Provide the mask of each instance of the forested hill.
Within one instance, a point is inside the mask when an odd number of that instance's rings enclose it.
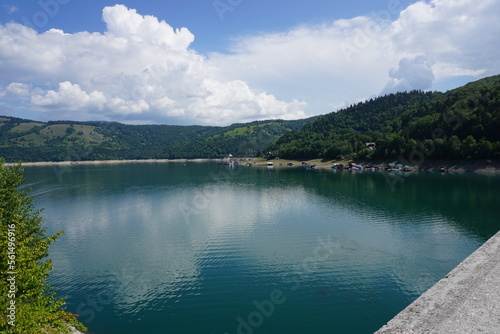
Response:
[[[324,116],[294,121],[272,120],[230,125],[226,127],[151,125],[129,125],[113,122],[82,122],[60,121],[45,123],[0,115],[0,157],[10,162],[82,160],[203,158],[220,158],[230,153],[236,156],[258,156],[264,151],[270,151],[283,158],[300,159],[359,159],[407,157],[416,152],[424,152],[429,159],[500,159],[500,76],[495,76],[468,84],[445,93],[416,91],[393,94],[370,100]],[[375,143],[375,151],[366,147],[366,143]]]
[[[267,149],[280,157],[295,159],[310,159],[314,158],[333,159],[346,159],[395,158],[408,156],[417,151],[426,153],[430,159],[500,159],[500,75],[477,81],[444,93],[415,91],[388,95],[357,104],[337,112],[324,115],[301,130],[288,133]],[[375,143],[375,150],[368,149],[365,143]]]
[[[24,161],[66,161],[128,159],[220,158],[230,153],[236,156],[254,156],[273,143],[281,136],[293,130],[298,130],[318,117],[289,121],[278,120],[260,121],[223,127],[199,126],[145,125],[129,125],[113,122],[83,122],[63,121],[41,122],[0,115],[0,157],[9,162]]]

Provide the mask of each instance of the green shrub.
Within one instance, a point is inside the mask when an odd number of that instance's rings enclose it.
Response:
[[[55,241],[62,231],[50,236],[46,234],[46,229],[42,227],[43,219],[40,214],[40,210],[34,210],[34,201],[28,194],[26,190],[18,190],[23,180],[23,170],[19,164],[11,168],[5,167],[3,160],[0,160],[0,274],[1,278],[0,291],[0,306],[2,310],[0,321],[0,333],[12,334],[65,333],[70,333],[70,326],[74,326],[79,329],[87,330],[77,319],[75,315],[64,310],[65,301],[57,297],[54,291],[46,282],[52,268],[51,261],[46,259],[50,244]]]

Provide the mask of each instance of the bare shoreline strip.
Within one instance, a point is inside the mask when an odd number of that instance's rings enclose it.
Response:
[[[105,160],[83,161],[68,161],[46,162],[22,162],[22,166],[66,166],[89,165],[104,165],[117,164],[140,163],[175,163],[198,162],[202,163],[205,162],[219,162],[223,159],[140,159],[138,160]],[[5,163],[5,166],[9,167],[12,166],[17,165],[17,163]]]
[[[473,172],[483,174],[500,174],[500,161],[496,161],[488,163],[477,161],[473,161],[465,163],[457,163],[444,161],[427,162],[417,166],[411,166],[412,171],[439,171],[441,166],[447,166],[450,172],[462,173],[467,172]],[[144,159],[122,160],[103,160],[85,161],[31,162],[22,162],[22,166],[66,166],[89,165],[104,165],[119,164],[142,163],[182,163],[193,162],[197,163],[214,162],[222,162],[224,159],[216,159],[201,158],[197,159]],[[317,168],[326,169],[330,169],[333,162],[340,162],[338,161],[323,161],[319,159],[304,161],[310,164],[315,164]],[[285,167],[291,161],[296,167],[301,166],[302,161],[283,159],[269,160],[274,162],[276,168],[280,163]],[[368,161],[360,164],[364,165],[371,164],[383,167],[388,163],[394,161],[376,161],[372,162]],[[250,158],[255,166],[267,166],[267,161],[253,158]],[[7,167],[16,165],[18,163],[3,163]],[[349,161],[342,161],[339,163],[347,164]]]
[[[498,232],[448,274],[406,308],[374,334],[413,333],[411,334],[430,333],[500,333],[500,275],[500,232]]]

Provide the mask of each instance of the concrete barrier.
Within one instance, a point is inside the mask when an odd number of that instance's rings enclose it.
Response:
[[[433,333],[500,333],[500,231],[468,257],[447,275],[406,308],[374,334],[381,334],[396,333],[400,334]]]

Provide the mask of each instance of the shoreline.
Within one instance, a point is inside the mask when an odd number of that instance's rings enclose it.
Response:
[[[479,160],[463,161],[441,160],[429,160],[417,165],[411,165],[411,172],[439,172],[442,166],[446,168],[448,173],[467,173],[490,174],[500,174],[500,161],[491,161]],[[383,160],[360,161],[346,160],[343,161],[335,160],[324,161],[320,159],[305,160],[303,161],[281,159],[268,160],[274,162],[274,168],[288,168],[287,163],[291,162],[295,164],[293,167],[301,167],[302,163],[315,164],[318,169],[331,169],[331,165],[334,163],[342,164],[345,166],[352,162],[362,166],[372,165],[381,167],[381,171],[383,171],[385,166],[390,163],[398,163],[397,161]],[[267,166],[267,160],[258,160],[255,164],[255,166],[263,167]],[[281,162],[282,166],[278,166]]]
[[[195,162],[199,163],[214,162],[218,162],[223,160],[221,159],[134,159],[132,160],[99,160],[77,161],[57,161],[49,162],[51,161],[29,162],[21,162],[22,166],[67,166],[90,165],[103,165],[120,164],[143,163],[178,163]],[[7,167],[11,167],[17,165],[16,163],[7,162],[3,164]]]
[[[446,167],[450,173],[460,173],[471,172],[483,174],[500,174],[500,161],[473,160],[467,161],[435,160],[429,160],[417,165],[410,166],[411,172],[428,171],[440,171],[440,167]],[[143,159],[121,160],[103,160],[81,161],[61,161],[53,162],[49,161],[33,162],[21,162],[22,166],[67,166],[90,165],[98,165],[155,163],[193,163],[222,162],[224,159],[202,158],[196,159]],[[287,163],[294,163],[294,167],[301,167],[302,163],[315,164],[318,169],[331,169],[332,163],[339,163],[347,165],[350,161],[362,166],[373,165],[382,167],[389,163],[397,163],[397,161],[382,160],[364,161],[353,161],[349,160],[345,161],[332,160],[324,161],[320,159],[304,160],[305,161],[282,159],[273,159],[268,162],[274,162],[274,168],[290,168]],[[234,160],[243,163],[250,161],[257,167],[266,167],[268,160],[257,158],[235,158]],[[7,162],[3,164],[8,167],[18,164]]]

